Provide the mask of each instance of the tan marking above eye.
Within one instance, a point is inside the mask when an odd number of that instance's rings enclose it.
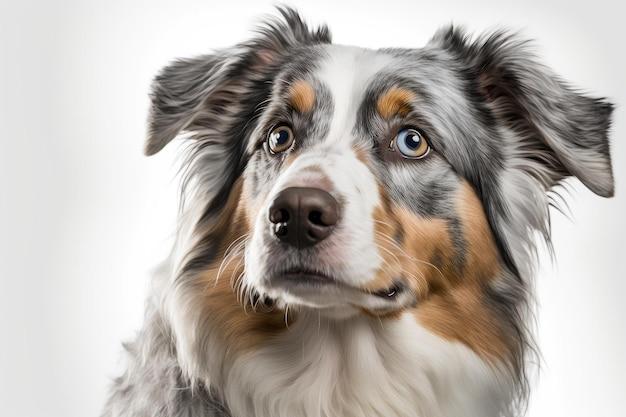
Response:
[[[291,106],[300,113],[305,113],[310,111],[313,109],[315,102],[315,91],[309,82],[302,80],[296,81],[290,86],[288,95]]]
[[[415,98],[414,93],[409,90],[399,87],[393,87],[380,96],[377,102],[377,111],[384,119],[388,120],[396,116],[405,116],[411,111],[411,104]]]

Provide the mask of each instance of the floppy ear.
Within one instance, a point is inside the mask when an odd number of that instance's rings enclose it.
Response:
[[[223,86],[226,69],[228,65],[229,56],[224,53],[219,54],[202,56],[191,59],[180,59],[163,68],[153,81],[151,96],[151,106],[148,121],[148,135],[145,147],[145,154],[150,155],[157,153],[183,130],[194,128],[193,123],[210,97],[218,94],[219,87]]]
[[[451,27],[439,31],[431,41],[431,45],[447,53],[481,121],[491,133],[476,140],[487,141],[485,145],[498,151],[503,160],[473,180],[481,198],[505,263],[515,275],[523,279],[531,273],[536,249],[536,232],[542,235],[550,249],[550,205],[558,207],[559,201],[553,197],[555,185],[568,176],[577,176],[592,192],[605,197],[613,196],[614,188],[608,137],[612,105],[604,99],[590,97],[573,89],[537,60],[529,49],[529,42],[520,39],[515,35],[500,31],[471,40],[459,29]]]
[[[195,58],[178,60],[165,67],[155,78],[152,85],[150,113],[148,119],[148,134],[145,150],[146,155],[155,154],[182,132],[189,133],[192,139],[209,141],[209,136],[228,133],[223,130],[237,123],[237,118],[247,121],[246,104],[257,106],[252,95],[262,96],[263,90],[269,90],[269,84],[286,55],[296,46],[319,43],[330,43],[330,35],[325,25],[312,32],[294,10],[289,8],[278,8],[282,19],[273,19],[257,30],[257,37],[231,48]]]
[[[613,106],[603,98],[592,98],[570,87],[549,69],[538,62],[530,50],[527,42],[504,32],[496,32],[472,42],[456,28],[449,28],[439,32],[432,40],[458,56],[468,65],[469,71],[475,79],[478,93],[497,121],[507,127],[515,136],[517,151],[531,162],[525,166],[529,169],[538,162],[543,164],[542,172],[530,172],[548,189],[565,177],[571,175],[578,177],[589,189],[600,196],[609,197],[615,193],[609,148],[608,133]]]

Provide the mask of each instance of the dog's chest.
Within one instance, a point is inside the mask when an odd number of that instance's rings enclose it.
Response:
[[[227,373],[223,394],[234,417],[252,416],[259,417],[410,417],[496,416],[506,401],[506,389],[495,382],[495,376],[488,366],[467,348],[445,341],[423,329],[409,314],[397,320],[381,322],[375,319],[363,318],[342,323],[329,322],[315,316],[301,320],[283,336],[237,359]]]

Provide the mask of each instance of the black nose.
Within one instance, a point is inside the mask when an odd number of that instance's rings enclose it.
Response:
[[[310,247],[327,238],[338,221],[339,211],[339,206],[337,202],[328,192],[315,188],[291,187],[282,191],[277,195],[269,209],[269,217],[274,234],[282,241],[298,248]]]

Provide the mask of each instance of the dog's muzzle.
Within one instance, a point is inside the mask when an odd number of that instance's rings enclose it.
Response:
[[[269,209],[269,217],[273,234],[281,241],[297,249],[307,248],[317,244],[328,237],[332,232],[339,219],[339,205],[334,197],[323,189],[307,187],[289,187],[277,194]]]

